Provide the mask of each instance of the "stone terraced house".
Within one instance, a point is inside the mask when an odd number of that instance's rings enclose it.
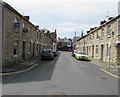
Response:
[[[3,63],[2,61],[2,66],[8,65],[24,61],[29,59],[35,57],[39,56],[42,49],[47,48],[52,48],[52,40],[49,34],[47,34],[51,31],[48,31],[48,33],[44,33],[44,31],[39,29],[39,26],[36,26],[29,21],[30,16],[23,16],[8,4],[4,2],[2,4],[2,29],[3,27],[2,36],[3,38],[2,43],[2,53],[3,51],[2,57]]]
[[[99,60],[101,60],[108,63],[118,65],[120,65],[120,15],[119,15],[115,17],[113,17],[108,19],[108,21],[101,21],[100,25],[99,27],[91,28],[90,31],[87,32],[87,35],[84,36],[77,40],[77,44],[76,47],[79,51],[86,52],[89,56]]]

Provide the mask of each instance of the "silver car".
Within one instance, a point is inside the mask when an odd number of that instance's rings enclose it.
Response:
[[[51,49],[43,49],[41,53],[41,60],[44,59],[54,59],[54,55]]]

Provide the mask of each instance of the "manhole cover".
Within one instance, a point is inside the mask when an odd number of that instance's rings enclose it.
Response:
[[[56,91],[51,94],[53,95],[67,95],[67,94],[63,92]],[[68,97],[66,96],[61,96],[64,97]]]
[[[100,77],[100,79],[108,80],[107,79],[106,77]]]

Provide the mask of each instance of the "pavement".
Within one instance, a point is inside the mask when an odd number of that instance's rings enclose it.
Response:
[[[110,72],[115,75],[120,76],[120,66],[118,65],[112,65],[108,63],[102,62],[104,61],[97,60],[93,58],[90,58],[91,62],[92,63],[97,65],[103,69],[109,72]]]
[[[40,57],[36,57],[30,60],[25,61],[21,63],[14,64],[10,66],[6,66],[2,68],[2,72],[3,74],[6,73],[16,72],[19,71],[26,70],[26,69],[31,67],[37,63],[40,59]]]

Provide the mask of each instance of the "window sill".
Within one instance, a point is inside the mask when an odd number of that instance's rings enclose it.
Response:
[[[13,57],[18,57],[18,55],[13,55]]]

